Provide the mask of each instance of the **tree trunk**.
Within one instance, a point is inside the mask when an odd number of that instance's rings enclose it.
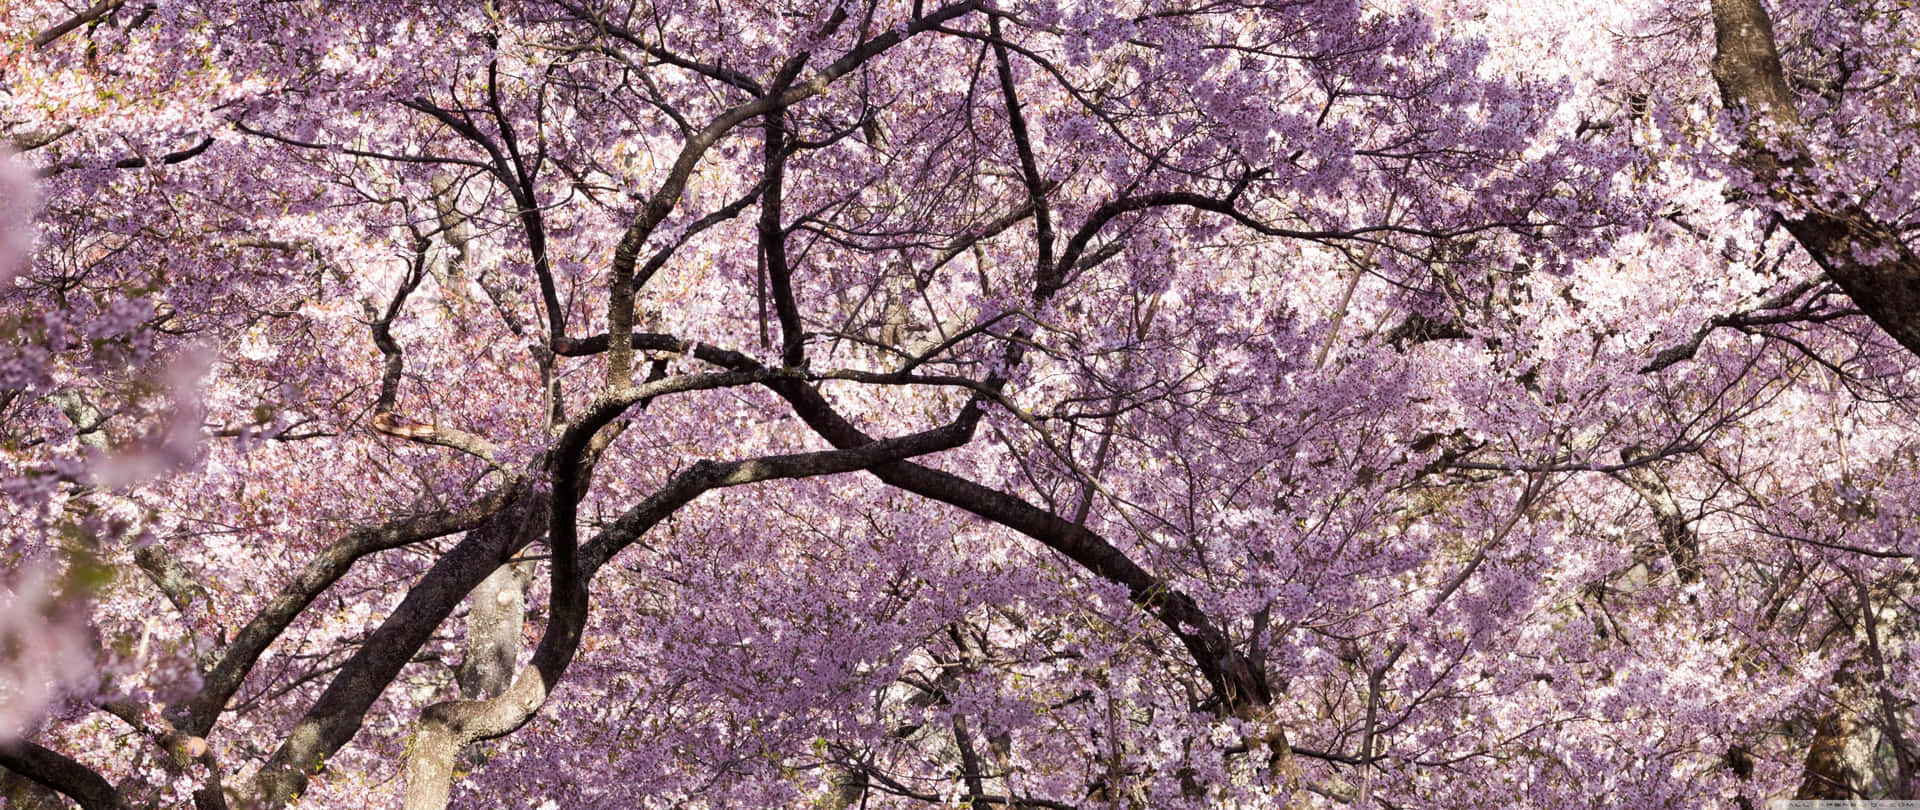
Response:
[[[530,561],[502,565],[473,591],[467,625],[467,653],[455,672],[462,697],[469,699],[480,699],[500,694],[510,684],[522,646],[522,633],[526,610],[525,594],[533,576],[533,565]]]
[[[1741,160],[1775,201],[1789,207],[1782,223],[1834,282],[1882,329],[1908,350],[1920,355],[1920,259],[1896,232],[1854,203],[1828,209],[1797,186],[1794,174],[1808,159],[1790,149],[1800,124],[1778,51],[1770,19],[1760,0],[1712,0],[1716,47],[1712,70],[1725,107],[1744,118],[1747,131]]]

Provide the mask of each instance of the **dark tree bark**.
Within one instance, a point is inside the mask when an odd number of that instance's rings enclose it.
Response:
[[[438,560],[346,664],[309,711],[285,737],[285,741],[242,794],[242,806],[283,807],[305,789],[308,779],[321,763],[356,735],[368,710],[392,680],[461,601],[514,554],[543,533],[548,507],[546,494],[522,489],[519,497],[465,537]]]
[[[549,621],[531,662],[500,695],[490,699],[437,703],[423,711],[408,750],[406,807],[410,810],[439,810],[447,805],[455,758],[470,744],[510,734],[534,718],[572,661],[585,628],[589,607],[588,586],[598,569],[664,519],[709,490],[780,479],[812,477],[859,471],[902,459],[959,447],[970,440],[980,417],[978,403],[969,402],[952,423],[907,436],[867,442],[852,448],[763,457],[729,462],[699,461],[609,525],[583,547],[577,542],[572,519],[578,496],[570,475],[556,475],[549,546],[553,548]],[[577,451],[607,420],[595,422],[592,409],[559,440],[561,459],[578,458]]]
[[[1890,227],[1856,204],[1827,208],[1796,186],[1795,171],[1807,158],[1778,148],[1778,138],[1790,139],[1799,126],[1799,118],[1777,48],[1771,20],[1760,0],[1712,0],[1716,50],[1712,70],[1725,107],[1744,118],[1749,132],[1741,159],[1775,200],[1798,212],[1782,216],[1782,223],[1823,270],[1879,327],[1910,351],[1920,355],[1920,256]],[[1762,129],[1773,129],[1771,137],[1762,136]]]
[[[1818,723],[1805,760],[1803,779],[1793,798],[1800,800],[1825,799],[1862,799],[1862,770],[1849,750],[1863,730],[1863,726],[1851,712],[1840,706],[1835,706],[1824,714]]]
[[[84,810],[122,810],[127,806],[113,786],[91,769],[59,753],[30,742],[22,741],[0,747],[0,766],[72,799]]]
[[[0,805],[21,810],[63,810],[68,806],[64,797],[59,793],[41,784],[7,769],[0,769]]]

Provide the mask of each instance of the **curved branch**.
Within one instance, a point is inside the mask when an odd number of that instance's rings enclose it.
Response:
[[[1222,708],[1237,712],[1270,704],[1273,699],[1264,674],[1253,665],[1195,600],[1137,564],[1119,549],[1093,531],[1018,498],[948,473],[902,460],[873,467],[870,471],[884,483],[957,507],[1036,539],[1104,580],[1127,587],[1129,599],[1162,624],[1182,642]],[[872,440],[838,414],[818,392],[796,380],[781,378],[769,383],[818,434],[837,447],[860,447]]]
[[[48,28],[35,36],[30,44],[35,49],[44,49],[79,27],[96,22],[115,12],[124,4],[125,0],[98,0],[94,4],[69,18]]]
[[[1027,123],[1017,95],[1006,44],[1001,35],[999,16],[989,16],[989,29],[996,61],[996,72],[1008,119],[1008,125],[1018,156],[1021,172],[1035,220],[1035,239],[1037,250],[1035,288],[1043,290],[1057,289],[1062,282],[1059,277],[1068,265],[1055,265],[1053,261],[1054,241],[1051,212],[1045,197],[1048,189],[1041,178],[1031,144]]]
[[[504,115],[499,110],[495,67],[490,64],[488,83],[490,105],[494,111],[506,146],[505,150],[469,120],[435,104],[422,96],[399,102],[402,106],[424,113],[445,125],[486,152],[492,165],[484,167],[505,186],[516,205],[516,215],[521,224],[541,293],[550,335],[559,335],[565,332],[566,313],[559,299],[546,247],[546,228],[534,186],[533,172],[523,162]]]
[[[490,700],[446,702],[430,706],[422,713],[407,759],[408,784],[406,806],[409,810],[437,810],[447,804],[453,766],[461,749],[473,743],[510,734],[531,720],[543,705],[574,657],[588,616],[587,584],[602,566],[666,518],[707,491],[777,479],[814,477],[858,471],[900,459],[951,449],[969,441],[981,415],[977,402],[970,401],[952,423],[908,436],[869,442],[853,448],[771,456],[727,462],[701,461],[676,476],[646,500],[628,510],[579,551],[578,559],[570,561],[573,575],[563,589],[557,580],[548,626],[528,668],[519,675],[505,693]],[[559,551],[563,543],[555,542],[555,571],[560,570]],[[565,503],[557,490],[555,507]]]
[[[751,76],[720,64],[706,63],[669,51],[663,46],[648,43],[637,33],[575,3],[559,0],[558,5],[576,18],[593,26],[601,32],[630,45],[661,62],[723,83],[755,96],[765,95],[764,89]]]
[[[1187,207],[1226,216],[1255,232],[1267,236],[1323,242],[1342,240],[1357,240],[1378,243],[1377,235],[1396,234],[1435,239],[1450,239],[1503,228],[1515,228],[1537,225],[1529,222],[1488,222],[1451,229],[1431,229],[1400,225],[1373,225],[1339,229],[1303,229],[1279,227],[1262,221],[1237,207],[1237,198],[1247,184],[1256,178],[1250,176],[1241,180],[1227,197],[1213,197],[1193,192],[1159,192],[1122,197],[1103,204],[1093,211],[1069,240],[1052,277],[1058,286],[1068,283],[1068,269],[1077,268],[1089,244],[1110,221],[1124,214],[1166,207]],[[1049,293],[1058,290],[1056,286],[1045,291]]]
[[[1911,352],[1920,354],[1920,258],[1898,231],[1853,202],[1832,210],[1813,205],[1800,194],[1791,171],[1809,163],[1805,155],[1785,156],[1771,144],[1768,137],[1793,136],[1801,124],[1780,59],[1770,18],[1761,0],[1712,0],[1716,51],[1712,70],[1725,107],[1745,115],[1749,134],[1743,146],[1742,161],[1775,200],[1805,212],[1778,215],[1783,225],[1827,274],[1886,333]]]
[[[779,93],[767,95],[728,109],[686,141],[664,180],[630,222],[617,245],[612,260],[607,322],[609,326],[608,384],[617,387],[631,383],[632,349],[630,343],[634,322],[635,269],[641,249],[657,227],[664,222],[678,202],[692,174],[710,148],[735,127],[773,111],[783,109],[825,92],[833,82],[915,35],[982,8],[982,0],[967,0],[938,9],[904,26],[868,39],[806,80]]]
[[[524,482],[500,488],[459,513],[432,513],[397,519],[378,526],[354,530],[342,536],[309,562],[237,635],[205,677],[199,691],[184,704],[185,717],[175,722],[195,736],[208,736],[219,715],[263,653],[304,609],[349,571],[356,561],[370,554],[477,528],[491,519],[515,499],[524,496]]]
[[[472,530],[434,564],[345,664],[302,719],[285,736],[285,740],[244,789],[242,805],[269,808],[283,807],[304,790],[312,772],[356,735],[368,709],[458,604],[502,563],[545,531],[547,495],[538,488],[517,481],[510,502]]]
[[[19,741],[0,746],[0,765],[37,783],[70,797],[84,810],[124,810],[127,806],[113,786],[92,769],[60,753],[27,741]]]
[[[174,165],[197,157],[207,151],[215,141],[211,135],[203,137],[201,141],[190,147],[165,154],[156,159],[137,156],[119,159],[108,166],[114,169],[128,169],[143,168],[154,164],[165,165]],[[38,176],[43,179],[52,177],[68,171],[86,167],[86,162],[78,160],[70,160],[41,168],[38,172]]]
[[[402,163],[444,165],[460,165],[491,172],[495,169],[485,163],[469,159],[435,155],[407,155],[383,153],[337,145],[305,141],[252,128],[241,120],[233,123],[236,130],[248,135],[303,149],[338,153],[344,155]]]

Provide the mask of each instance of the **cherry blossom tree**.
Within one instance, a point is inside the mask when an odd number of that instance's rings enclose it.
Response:
[[[1920,19],[1900,0],[1669,3],[1024,1],[896,2],[215,2],[15,0],[0,17],[0,133],[15,153],[0,177],[0,483],[7,491],[0,623],[0,790],[18,807],[411,807],[1757,807],[1773,797],[1912,797],[1920,785],[1915,683],[1920,269]]]

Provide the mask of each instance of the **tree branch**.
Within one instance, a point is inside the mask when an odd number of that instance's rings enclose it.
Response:
[[[265,650],[310,603],[347,573],[358,559],[374,553],[474,529],[486,524],[514,501],[526,497],[526,482],[515,482],[496,490],[459,513],[431,513],[400,518],[378,526],[349,531],[312,559],[302,569],[236,636],[206,675],[199,691],[184,705],[185,715],[174,722],[196,736],[208,736],[221,712]]]
[[[1883,330],[1909,351],[1920,355],[1920,258],[1896,230],[1877,220],[1858,204],[1848,203],[1833,211],[1819,207],[1798,190],[1792,171],[1808,164],[1808,157],[1790,153],[1801,122],[1778,53],[1771,21],[1761,0],[1712,0],[1716,51],[1712,70],[1725,107],[1743,117],[1747,130],[1742,161],[1775,200],[1801,212],[1780,215],[1780,221],[1825,272]]]
[[[127,806],[113,786],[92,769],[62,754],[30,742],[24,740],[0,745],[0,765],[37,783],[70,797],[84,810],[124,810]]]

